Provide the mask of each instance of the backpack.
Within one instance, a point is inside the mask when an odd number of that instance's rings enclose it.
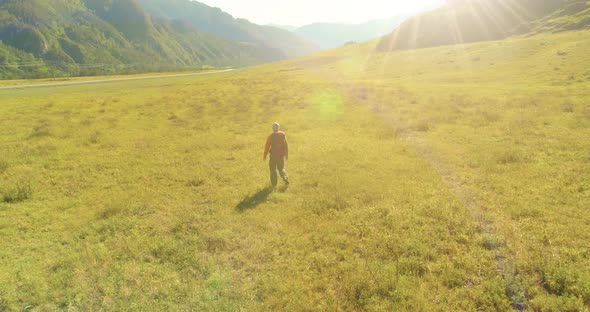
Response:
[[[270,150],[271,155],[277,155],[284,156],[285,154],[285,134],[282,132],[276,132],[271,135],[271,152]]]

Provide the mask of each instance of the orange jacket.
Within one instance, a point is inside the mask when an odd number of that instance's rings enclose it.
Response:
[[[288,157],[288,144],[285,133],[281,131],[279,131],[272,134],[267,138],[265,146],[264,155],[265,160],[269,153],[273,156],[281,156]]]

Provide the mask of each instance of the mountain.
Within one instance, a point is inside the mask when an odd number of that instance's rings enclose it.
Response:
[[[236,67],[275,61],[312,51],[313,47],[303,45],[290,51],[283,51],[285,42],[292,44],[299,42],[295,39],[275,44],[283,36],[290,38],[296,37],[286,31],[254,25],[245,21],[228,19],[230,24],[243,25],[243,34],[249,34],[261,28],[265,32],[256,32],[249,37],[258,39],[246,40],[242,38],[223,38],[199,29],[190,21],[151,14],[145,10],[141,2],[136,0],[0,0],[0,78],[32,78],[140,72],[199,68],[203,66]],[[210,18],[211,27],[222,28],[225,22]],[[215,8],[216,15],[226,17],[225,13]],[[184,0],[184,4],[193,5],[190,1]]]
[[[392,33],[383,38],[378,47],[380,51],[420,48],[501,39],[512,35],[533,32],[578,29],[586,27],[590,24],[590,15],[587,10],[590,6],[588,1],[564,0],[447,0],[446,4],[440,8],[411,18],[404,22]]]
[[[319,51],[319,47],[295,34],[283,29],[269,26],[263,26],[252,23],[244,19],[236,19],[229,14],[218,8],[210,7],[202,3],[196,1],[182,0],[138,0],[144,7],[146,11],[155,16],[171,20],[179,20],[188,23],[201,31],[208,33],[227,40],[256,44],[266,48],[271,49],[283,54],[285,58],[298,57]]]
[[[268,26],[278,28],[290,31],[291,32],[293,32],[299,27],[295,26],[288,25],[276,24],[273,23],[265,25]]]
[[[408,16],[397,16],[392,18],[371,21],[359,24],[320,23],[316,23],[303,26],[294,30],[295,33],[317,44],[324,49],[328,49],[340,47],[346,43],[351,41],[358,42],[370,40],[388,34],[400,24]]]

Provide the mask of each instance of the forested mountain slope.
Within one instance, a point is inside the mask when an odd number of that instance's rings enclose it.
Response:
[[[146,12],[138,0],[5,0],[0,2],[0,78],[24,78],[122,73],[197,68],[203,66],[244,66],[279,60],[287,57],[286,53],[255,42],[238,42],[220,38],[199,30],[187,21],[154,16]]]

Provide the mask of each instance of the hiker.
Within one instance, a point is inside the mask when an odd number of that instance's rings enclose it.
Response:
[[[265,146],[263,161],[270,154],[270,159],[269,164],[272,187],[276,187],[277,183],[277,169],[286,186],[290,184],[284,168],[284,160],[288,158],[288,144],[285,133],[280,130],[280,125],[275,122],[272,126],[273,132],[267,139]]]

